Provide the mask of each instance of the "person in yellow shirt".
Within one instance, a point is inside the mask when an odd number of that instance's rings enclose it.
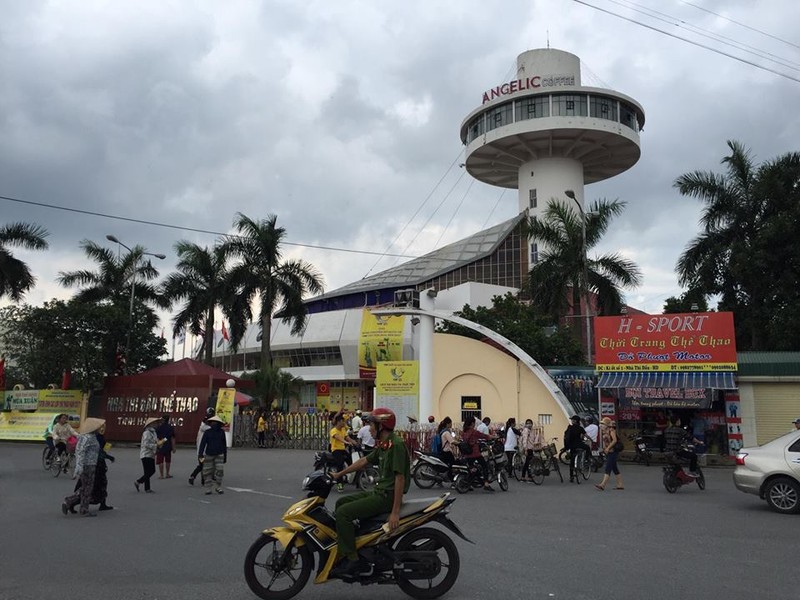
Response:
[[[256,430],[258,434],[258,447],[262,448],[266,448],[266,441],[265,437],[266,429],[266,424],[265,413],[261,411],[258,418]]]
[[[338,413],[334,418],[334,425],[330,432],[330,449],[335,462],[335,467],[337,471],[343,470],[349,458],[349,454],[346,447],[356,445],[355,441],[347,435],[347,428],[345,419],[343,413]],[[342,491],[344,485],[340,482],[337,486],[338,491]]]

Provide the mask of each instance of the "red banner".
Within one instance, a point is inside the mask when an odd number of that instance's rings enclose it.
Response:
[[[729,312],[599,317],[594,318],[596,371],[737,371],[737,365],[733,315]]]

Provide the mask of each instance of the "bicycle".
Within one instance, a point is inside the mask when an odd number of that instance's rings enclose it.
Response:
[[[583,448],[577,450],[575,458],[575,463],[574,470],[576,481],[579,485],[581,478],[588,481],[591,471],[591,455]]]
[[[549,475],[553,472],[557,473],[562,484],[564,480],[559,464],[558,455],[558,450],[555,441],[559,438],[552,438],[551,442],[535,453],[529,466],[530,475],[533,483],[540,486],[544,481],[544,477]]]
[[[74,473],[76,460],[74,448],[66,453],[62,453],[51,460],[51,465],[50,469],[53,477],[57,477],[62,473],[69,473],[71,478]]]
[[[56,452],[55,448],[50,448],[52,447],[46,445],[42,453],[42,466],[45,471],[50,471],[54,457]]]

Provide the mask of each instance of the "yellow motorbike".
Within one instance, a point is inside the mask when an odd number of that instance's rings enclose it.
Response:
[[[347,583],[398,585],[406,594],[418,599],[433,599],[445,594],[454,584],[458,576],[460,563],[457,547],[449,535],[443,530],[422,525],[438,523],[472,544],[448,516],[449,507],[456,500],[447,493],[435,499],[405,501],[401,507],[399,527],[391,533],[386,525],[388,513],[359,522],[356,534],[356,547],[364,569],[357,576],[341,578]],[[334,515],[324,505],[334,483],[331,477],[322,471],[317,471],[304,478],[303,489],[308,491],[308,497],[290,506],[282,518],[287,526],[265,529],[246,554],[244,568],[245,578],[251,591],[264,600],[287,600],[300,592],[309,580],[316,559],[317,568],[314,584],[320,584],[332,580],[329,573],[339,559]]]

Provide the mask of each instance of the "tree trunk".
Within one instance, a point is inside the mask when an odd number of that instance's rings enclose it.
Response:
[[[262,312],[261,319],[262,334],[261,347],[261,359],[260,363],[262,372],[263,372],[272,367],[273,362],[270,345],[271,329],[271,316],[268,312],[266,314]]]
[[[212,355],[213,353],[214,331],[214,313],[213,306],[208,310],[205,325],[204,337],[205,353],[204,362],[210,366],[213,364],[213,359]]]

